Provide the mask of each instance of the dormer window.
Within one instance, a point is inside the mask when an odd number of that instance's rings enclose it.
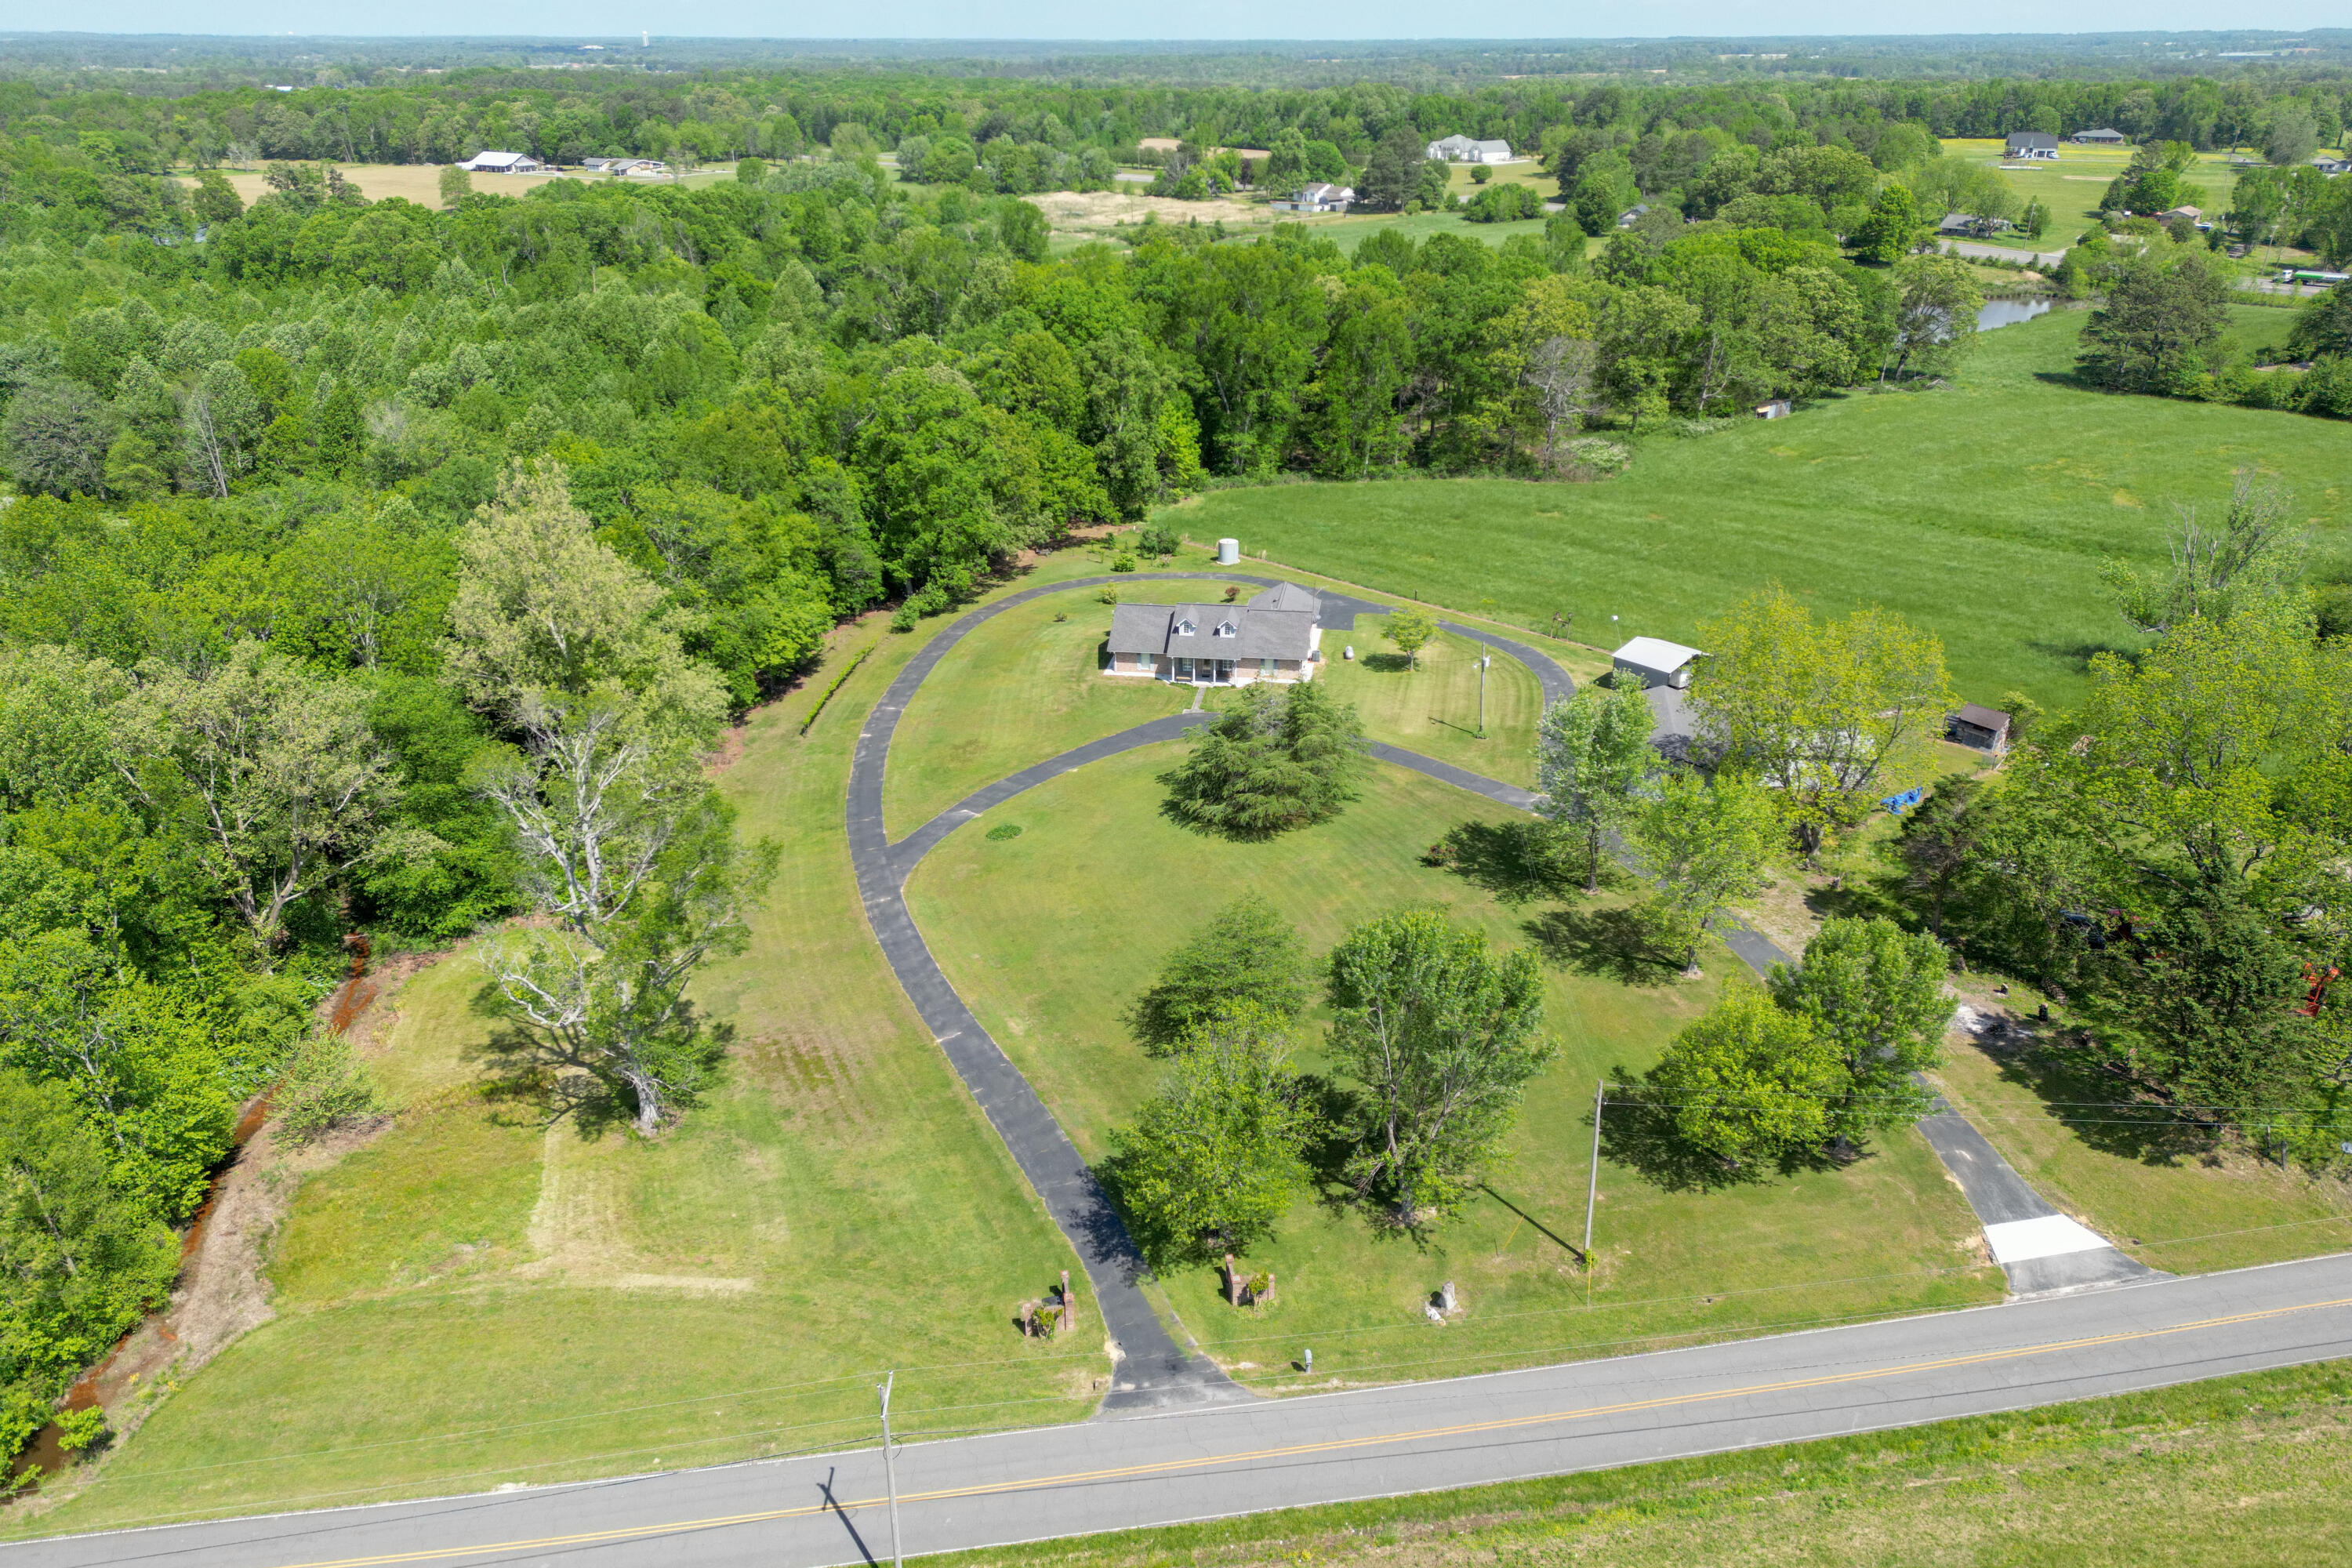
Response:
[[[1237,636],[1237,626],[1230,621],[1221,622],[1215,628],[1213,635],[1218,637],[1232,637]]]
[[[1189,617],[1179,621],[1175,629],[1176,635],[1187,637],[1196,635],[1196,623]]]

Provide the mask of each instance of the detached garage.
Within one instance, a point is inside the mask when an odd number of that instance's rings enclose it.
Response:
[[[1688,688],[1696,660],[1705,655],[1698,650],[1654,637],[1636,637],[1612,654],[1612,669],[1639,677],[1645,687],[1664,687],[1680,689]]]

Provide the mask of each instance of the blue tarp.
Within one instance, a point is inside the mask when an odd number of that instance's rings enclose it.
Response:
[[[1897,795],[1884,798],[1878,803],[1893,815],[1900,816],[1905,810],[1920,803],[1926,793],[1926,786],[1919,786]]]

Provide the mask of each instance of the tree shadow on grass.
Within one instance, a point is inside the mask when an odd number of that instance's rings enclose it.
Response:
[[[2077,639],[2071,641],[2028,640],[2026,647],[2033,652],[2063,661],[2074,674],[2087,673],[2095,658],[2103,652],[2128,659],[2137,652],[2137,648],[2112,640]]]
[[[485,983],[469,1000],[469,1010],[492,1025],[484,1041],[466,1053],[481,1072],[478,1089],[496,1125],[547,1130],[568,1120],[582,1142],[593,1142],[612,1131],[634,1127],[636,1105],[614,1077],[567,1050],[562,1042],[513,1017],[495,983]],[[681,1010],[680,1025],[695,1040],[703,1069],[703,1089],[709,1088],[736,1037],[732,1024],[709,1026],[688,1007]],[[698,1090],[673,1089],[665,1096],[665,1107],[671,1121],[701,1101]]]
[[[2190,1162],[2220,1163],[2222,1129],[2173,1104],[2148,1098],[2128,1079],[2108,1069],[2108,1058],[2094,1047],[2062,1033],[2036,1034],[2009,1026],[1990,1037],[1978,1037],[1960,1048],[1977,1050],[1994,1065],[2002,1081],[2032,1093],[2074,1138],[2092,1149],[2152,1167],[2174,1169]]]
[[[1677,963],[1657,952],[1648,925],[1635,907],[1557,908],[1523,923],[1521,929],[1549,961],[1578,973],[1610,979],[1630,985],[1651,985],[1667,983],[1680,971]]]
[[[1412,658],[1405,654],[1391,652],[1372,652],[1360,655],[1359,661],[1366,669],[1375,673],[1391,674],[1410,672],[1413,667]]]
[[[1489,892],[1506,906],[1516,906],[1540,899],[1562,896],[1567,890],[1547,825],[1530,821],[1509,821],[1495,824],[1473,820],[1455,825],[1423,857],[1430,863],[1444,867]]]
[[[1825,1150],[1791,1152],[1775,1159],[1732,1163],[1687,1142],[1676,1127],[1671,1108],[1653,1103],[1646,1085],[1621,1077],[1611,1083],[1601,1122],[1601,1150],[1609,1162],[1632,1169],[1654,1184],[1667,1192],[1713,1192],[1755,1184],[1777,1174],[1784,1178],[1801,1172],[1842,1168],[1869,1156],[1865,1151],[1841,1161]]]

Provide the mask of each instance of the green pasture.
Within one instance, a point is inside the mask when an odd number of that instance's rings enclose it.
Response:
[[[1699,625],[1775,581],[1830,615],[1879,604],[1938,633],[1963,697],[1990,703],[2016,688],[2050,705],[2072,702],[2094,652],[2138,646],[2098,583],[2105,558],[2162,559],[2176,501],[2210,510],[2227,500],[2233,468],[2251,465],[2279,476],[2319,548],[2336,550],[2352,516],[2352,479],[2343,424],[2290,414],[2087,391],[2071,378],[2084,312],[2064,310],[1986,334],[1951,386],[1823,397],[1783,421],[1742,420],[1706,437],[1644,437],[1629,472],[1600,484],[1538,483],[1486,478],[1294,485],[1216,491],[1183,503],[1173,519],[1195,539],[1231,535],[1277,562],[1435,603],[1475,605],[1527,626],[1570,613],[1573,637],[1605,647],[1636,633],[1695,641]]]
[[[88,1530],[205,1513],[351,1503],[673,1468],[872,1440],[874,1374],[895,1364],[903,1427],[1027,1425],[1084,1416],[1108,1377],[1099,1342],[1042,1345],[1014,1332],[1013,1310],[1077,1263],[890,975],[859,911],[841,818],[850,751],[868,708],[920,642],[867,623],[847,629],[813,683],[753,716],[726,782],[746,831],[783,845],[782,869],[747,954],[716,966],[698,988],[703,1006],[736,1037],[721,1082],[681,1125],[653,1144],[555,1119],[543,1100],[484,1096],[478,970],[461,951],[422,971],[392,998],[397,1020],[370,1045],[370,1063],[402,1111],[391,1131],[300,1188],[269,1267],[276,1315],[180,1387],[74,1500],[17,1528]],[[796,731],[834,668],[881,638],[806,738]]]
[[[2004,164],[2002,139],[1948,139],[1943,142],[1947,156],[1963,157],[1998,170],[2022,199],[2039,199],[2050,211],[2058,226],[2068,230],[2044,236],[2043,246],[2063,247],[2074,238],[2073,227],[2095,220],[2107,185],[2126,169],[2137,149],[2077,145],[2062,140],[2057,161],[2038,161],[2028,166]],[[2229,153],[2204,153],[2183,174],[2183,185],[2191,188],[2183,199],[2211,216],[2226,208],[2238,172],[2230,163]]]
[[[1851,1169],[1795,1171],[1711,1191],[1677,1190],[1620,1114],[1603,1163],[1591,1295],[1568,1246],[1580,1242],[1595,1083],[1612,1069],[1642,1070],[1740,967],[1725,949],[1709,946],[1704,980],[1688,984],[1643,962],[1627,937],[1622,889],[1589,900],[1528,886],[1513,829],[1528,820],[1405,770],[1377,765],[1360,798],[1334,821],[1261,844],[1237,844],[1185,831],[1160,816],[1158,775],[1182,754],[1180,742],[1125,754],[1032,790],[950,835],[909,879],[909,903],[940,965],[1089,1159],[1108,1152],[1109,1133],[1150,1092],[1160,1068],[1129,1039],[1119,1014],[1192,929],[1243,892],[1262,892],[1323,952],[1350,923],[1393,908],[1434,904],[1505,948],[1535,947],[1548,973],[1548,1020],[1560,1055],[1532,1088],[1506,1162],[1466,1211],[1419,1245],[1388,1235],[1350,1205],[1304,1199],[1252,1264],[1276,1271],[1277,1301],[1240,1311],[1223,1303],[1213,1269],[1183,1268],[1162,1280],[1185,1329],[1245,1381],[1275,1392],[1420,1377],[1610,1352],[1689,1335],[1734,1334],[1836,1317],[1982,1302],[1999,1297],[1967,1208],[1922,1142],[1906,1130]],[[1442,1331],[1422,1318],[1421,1301],[1450,1279],[1469,1309]],[[1458,828],[1466,872],[1432,868],[1423,850]],[[1288,1369],[1302,1344],[1316,1349],[1313,1384]],[[1302,1040],[1302,1065],[1325,1067],[1311,1027]]]
[[[1557,178],[1544,171],[1539,160],[1523,159],[1507,163],[1483,166],[1488,169],[1490,184],[1517,184],[1533,186],[1547,200],[1560,199]],[[1465,200],[1483,188],[1471,171],[1483,165],[1456,163],[1449,166],[1449,191],[1454,195]]]

